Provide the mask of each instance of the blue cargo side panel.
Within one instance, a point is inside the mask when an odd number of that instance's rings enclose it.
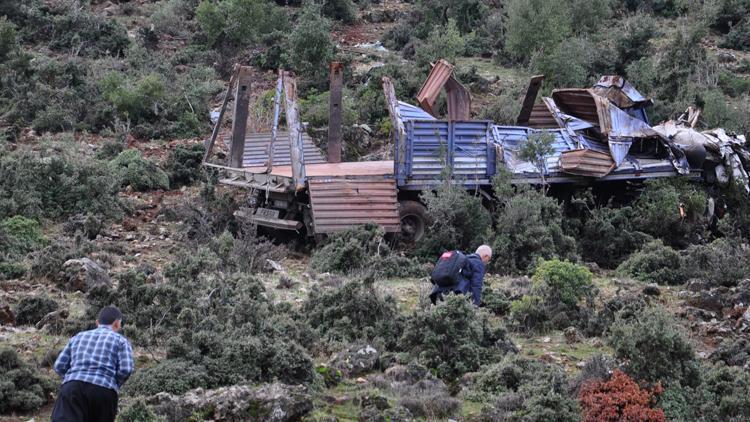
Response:
[[[408,153],[407,157],[408,177],[418,179],[438,179],[444,165],[449,158],[450,151],[449,126],[448,122],[444,121],[411,120],[406,122],[407,130]]]
[[[490,167],[491,156],[494,157],[494,149],[489,141],[491,134],[491,123],[483,121],[458,121],[450,123],[453,145],[451,157],[454,175],[468,180],[475,179],[485,179],[491,175]]]

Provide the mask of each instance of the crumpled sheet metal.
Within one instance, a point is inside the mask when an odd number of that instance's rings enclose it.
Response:
[[[669,121],[653,127],[655,130],[675,143],[684,147],[704,147],[713,161],[718,163],[714,170],[718,181],[724,184],[733,181],[742,185],[750,193],[750,177],[743,164],[741,157],[749,152],[743,148],[746,144],[746,139],[744,135],[728,135],[724,129],[720,128],[701,132],[687,126]]]
[[[646,107],[652,105],[652,100],[645,97],[639,92],[626,80],[622,76],[612,75],[607,76],[602,76],[592,89],[595,94],[606,98],[618,107],[622,109],[637,107]]]
[[[453,66],[445,60],[439,59],[433,66],[430,73],[417,94],[417,101],[424,110],[433,116],[438,117],[432,108],[441,90],[445,88],[446,92],[448,109],[448,120],[470,120],[471,98],[468,90],[452,76]]]

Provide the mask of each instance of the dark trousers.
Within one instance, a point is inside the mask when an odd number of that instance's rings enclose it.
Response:
[[[78,381],[70,381],[63,384],[55,404],[51,418],[52,422],[114,422],[117,411],[118,395],[114,390],[89,383]]]

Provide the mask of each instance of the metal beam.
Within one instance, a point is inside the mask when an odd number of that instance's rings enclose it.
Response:
[[[303,140],[302,136],[303,130],[299,116],[299,110],[297,100],[296,81],[292,72],[285,71],[283,77],[283,81],[286,104],[285,110],[286,114],[287,125],[289,132],[291,163],[292,174],[296,190],[299,191],[305,188],[305,181],[306,177],[305,173]]]
[[[517,124],[522,125],[529,122],[532,110],[542,83],[544,79],[544,75],[536,75],[531,77],[522,106],[521,110],[517,119]]]
[[[235,98],[231,145],[230,152],[230,167],[239,168],[243,168],[243,160],[246,129],[249,112],[249,98],[251,86],[250,75],[250,67],[240,66],[237,79],[238,79]]]
[[[207,162],[207,161],[210,156],[216,139],[220,131],[223,119],[228,103],[228,101],[231,95],[231,91],[237,77],[239,65],[235,64],[232,71],[226,93],[225,94],[220,111],[216,124],[214,126],[211,137],[206,147],[203,159],[203,163]]]
[[[328,163],[341,163],[342,137],[342,99],[343,77],[343,63],[333,61],[330,65],[330,96],[328,133],[327,154]]]

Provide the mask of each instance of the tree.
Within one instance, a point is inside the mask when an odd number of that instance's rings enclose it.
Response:
[[[507,35],[506,44],[507,51],[516,59],[526,63],[534,53],[557,45],[572,33],[572,19],[569,7],[566,2],[539,0],[512,0],[508,5]]]
[[[519,152],[519,158],[525,161],[529,161],[536,168],[540,175],[545,194],[547,189],[546,176],[546,158],[554,152],[553,144],[555,139],[551,132],[543,131],[532,134],[528,139],[526,143],[524,143]]]
[[[330,37],[331,22],[321,15],[320,7],[312,4],[305,7],[299,18],[297,25],[290,37],[290,57],[292,66],[298,73],[310,79],[313,85],[324,85],[328,75],[328,64],[334,57],[334,46]]]

